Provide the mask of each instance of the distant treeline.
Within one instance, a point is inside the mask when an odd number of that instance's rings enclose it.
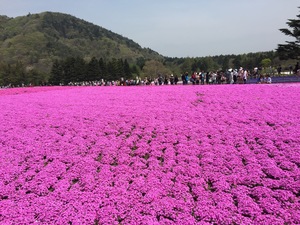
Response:
[[[264,52],[252,53],[236,55],[224,55],[212,56],[189,58],[190,57],[184,58],[175,58],[165,57],[165,65],[170,65],[174,68],[175,66],[179,66],[181,72],[188,71],[188,72],[193,71],[208,71],[225,70],[230,68],[237,69],[241,67],[251,70],[256,67],[260,67],[265,66],[261,63],[265,59],[270,59],[271,63],[270,66],[277,67],[281,63],[278,57],[276,52],[272,51],[267,51],[269,52]]]
[[[126,59],[113,59],[109,61],[104,61],[102,58],[98,60],[94,57],[90,61],[86,61],[82,58],[76,57],[70,57],[63,60],[58,60],[54,61],[50,74],[45,74],[37,70],[30,67],[26,67],[22,62],[17,62],[16,64],[0,63],[0,86],[8,86],[12,87],[38,85],[60,85],[58,84],[66,85],[71,82],[91,81],[100,80],[118,80],[122,77],[125,79],[130,79],[140,74],[139,66],[135,65],[130,66]]]
[[[56,60],[53,64],[49,80],[49,84],[54,85],[62,84],[66,85],[71,82],[91,81],[102,80],[118,80],[122,77],[125,79],[130,79],[134,76],[139,74],[138,66],[134,65],[130,66],[126,59],[117,59],[113,58],[111,61],[106,61],[101,58],[99,60],[94,57],[88,62],[82,58],[76,57],[71,57],[60,61]]]
[[[0,63],[0,87],[7,86],[14,87],[23,86],[38,85],[42,85],[47,83],[47,74],[42,73],[39,71],[35,69],[28,67],[27,67],[21,62],[17,62],[16,64]]]
[[[142,57],[138,58],[134,63],[129,64],[126,59],[106,59],[93,57],[89,60],[79,57],[69,57],[59,60],[55,60],[50,66],[50,73],[46,73],[39,69],[20,62],[13,64],[5,62],[0,63],[0,86],[11,86],[15,87],[19,86],[40,85],[66,85],[71,82],[94,81],[98,81],[102,80],[109,81],[116,81],[122,78],[127,79],[133,79],[137,76],[142,78],[149,77],[155,78],[159,76],[167,77],[172,74],[180,76],[183,73],[187,72],[190,74],[195,71],[197,72],[202,71],[206,72],[211,71],[226,70],[230,68],[237,68],[242,67],[246,69],[251,70],[256,67],[269,68],[270,66],[274,68],[281,65],[283,70],[287,70],[289,65],[294,65],[294,61],[280,61],[275,51],[254,53],[238,55],[226,55],[202,57],[190,58],[170,58],[166,57],[162,60],[147,60]]]

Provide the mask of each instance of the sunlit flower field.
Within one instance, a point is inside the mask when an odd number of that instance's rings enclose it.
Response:
[[[219,224],[300,224],[300,84],[284,84],[278,85],[157,86],[123,87],[43,87],[0,90],[0,224],[90,224],[94,225],[107,224]]]

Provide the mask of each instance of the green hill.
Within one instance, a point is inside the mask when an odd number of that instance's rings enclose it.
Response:
[[[104,28],[67,14],[48,12],[44,12],[39,14],[31,14],[14,18],[10,18],[6,16],[0,16],[0,61],[13,64],[19,61],[28,66],[47,73],[50,71],[53,61],[63,59],[69,57],[78,57],[83,58],[88,61],[93,57],[110,60],[114,58],[120,58],[128,60],[129,63],[135,63],[139,59],[163,59],[163,57],[156,52],[150,49],[141,47],[140,45],[129,39]]]

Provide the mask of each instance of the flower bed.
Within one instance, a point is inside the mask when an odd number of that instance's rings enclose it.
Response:
[[[300,109],[299,105],[300,84],[287,85],[150,86],[136,87],[49,87],[0,90],[0,224],[27,224],[36,222],[42,224],[226,224],[300,224],[300,205],[299,201],[300,189]]]

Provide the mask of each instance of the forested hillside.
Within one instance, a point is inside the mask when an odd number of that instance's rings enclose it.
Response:
[[[64,59],[68,57],[80,57],[89,60],[93,57],[106,59],[119,58],[125,59],[134,64],[138,58],[153,59],[160,59],[164,58],[157,53],[149,49],[143,48],[138,44],[131,40],[99,26],[93,24],[69,15],[60,13],[45,12],[40,14],[31,14],[24,16],[14,18],[10,18],[3,16],[0,17],[1,26],[0,27],[0,61],[4,62],[13,63],[20,61],[24,64],[31,66],[45,72],[49,72],[52,64],[55,59]]]

